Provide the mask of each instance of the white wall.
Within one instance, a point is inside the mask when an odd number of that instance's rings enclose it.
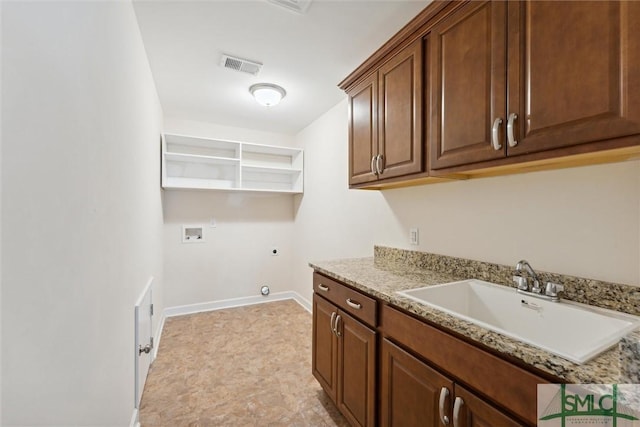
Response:
[[[261,285],[268,285],[272,293],[291,290],[291,280],[293,213],[293,196],[246,193],[235,193],[203,191],[164,190],[164,214],[165,304],[169,307],[259,295]],[[275,145],[294,145],[293,136],[218,125],[173,118],[165,118],[165,132]],[[205,224],[206,241],[201,243],[181,243],[182,224]],[[271,250],[275,245],[279,250],[280,256],[271,256]],[[212,218],[217,222],[215,228],[208,227]]]
[[[423,186],[381,191],[348,190],[347,105],[345,100],[297,135],[298,144],[305,149],[305,195],[298,198],[294,230],[294,289],[309,299],[311,293],[311,271],[307,266],[308,260],[315,260],[372,255],[374,243],[510,265],[525,257],[536,269],[635,285],[640,285],[640,165],[638,161]],[[420,228],[420,246],[408,246],[408,229],[413,226]]]
[[[305,150],[305,194],[296,198],[296,213],[294,231],[293,289],[304,297],[311,300],[311,270],[308,266],[308,261],[349,257],[373,256],[373,244],[387,243],[396,247],[404,243],[404,233],[381,192],[375,191],[356,191],[348,189],[348,145],[347,104],[345,99],[298,134],[297,139],[299,146]]]
[[[3,425],[128,426],[134,408],[134,303],[151,275],[156,277],[155,301],[162,309],[162,213],[159,180],[161,112],[132,6],[129,2],[4,2],[2,17],[2,143],[2,373]]]
[[[640,161],[533,173],[426,186],[418,188],[393,190],[384,193],[385,199],[405,229],[412,223],[420,226],[421,250],[515,266],[519,259],[527,259],[536,269],[608,281],[639,285],[638,263],[640,259],[640,241],[638,237],[640,211],[637,206],[640,199]]]
[[[214,123],[215,118],[212,118],[212,122],[204,122],[174,117],[164,117],[164,127],[166,132],[191,136],[206,137],[226,140],[246,142],[271,145],[295,146],[295,136],[286,134],[262,131],[252,129],[229,126]]]
[[[2,127],[2,92],[3,94],[2,85],[2,54],[0,54],[0,242],[2,241],[2,162],[2,134],[3,136]],[[3,384],[2,367],[2,317],[0,312],[0,384]],[[2,306],[2,244],[0,243],[0,309]],[[0,385],[0,425],[2,422],[2,388]],[[0,27],[2,22],[2,8],[3,2],[0,2]],[[0,29],[0,48],[2,45],[2,32]]]

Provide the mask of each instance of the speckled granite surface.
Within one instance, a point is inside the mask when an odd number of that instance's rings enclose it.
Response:
[[[633,335],[585,364],[579,365],[545,351],[470,323],[397,294],[397,291],[473,278],[511,286],[512,267],[412,251],[376,246],[373,258],[344,259],[309,263],[315,270],[398,307],[422,317],[443,327],[467,337],[499,353],[513,357],[540,370],[572,383],[640,383],[640,333]],[[567,293],[561,296],[572,300],[638,315],[640,311],[640,288],[567,276],[538,272],[542,280],[565,284]]]
[[[402,250],[380,246],[374,246],[374,260],[386,268],[401,270],[407,267],[440,272],[463,278],[473,278],[514,287],[512,279],[514,266],[507,266],[427,253],[415,251]],[[565,286],[562,297],[577,302],[619,311],[640,316],[640,287],[613,283],[545,272],[535,270],[543,283],[550,282],[561,284]]]
[[[629,334],[621,340],[619,346],[621,376],[622,378],[621,383],[638,383],[638,378],[640,378],[640,331],[636,331],[633,333]]]

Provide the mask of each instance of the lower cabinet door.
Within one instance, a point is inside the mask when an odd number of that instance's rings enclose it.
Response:
[[[330,303],[314,294],[313,299],[312,353],[312,373],[332,400],[336,403],[337,397],[337,360],[338,348],[337,338],[332,329],[332,321],[337,315],[337,308]]]
[[[434,427],[441,426],[441,417],[450,424],[454,386],[452,381],[388,340],[383,339],[381,349],[381,378],[380,382],[381,394],[381,426],[410,427]],[[439,406],[442,395],[442,410]]]
[[[339,317],[337,321],[337,329],[340,335],[338,342],[338,401],[337,405],[340,410],[353,426],[375,426],[375,386],[376,354],[376,333],[366,326],[342,311],[339,311]]]
[[[498,409],[494,407],[473,393],[456,384],[455,389],[455,398],[453,410],[453,425],[457,426],[472,427],[517,427],[526,425],[516,421]]]

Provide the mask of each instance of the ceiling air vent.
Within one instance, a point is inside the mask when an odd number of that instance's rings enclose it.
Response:
[[[262,64],[257,62],[239,58],[223,54],[220,65],[226,68],[254,75],[257,75],[260,70],[261,70]]]
[[[267,0],[268,2],[285,8],[292,11],[302,14],[306,13],[310,5],[312,0]]]

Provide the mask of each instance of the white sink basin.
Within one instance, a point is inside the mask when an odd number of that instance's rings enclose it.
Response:
[[[515,289],[479,280],[473,279],[398,292],[399,294],[480,326],[532,345],[579,364],[584,363],[615,344],[625,335],[640,326],[640,317],[567,301],[553,302],[518,294]]]

